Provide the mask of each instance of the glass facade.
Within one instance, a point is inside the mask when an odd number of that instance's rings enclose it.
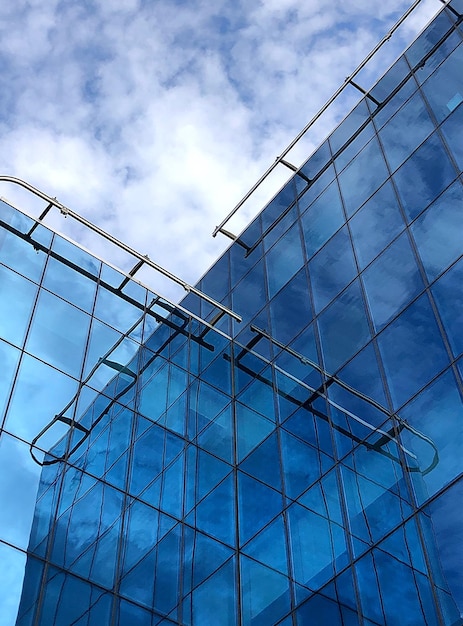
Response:
[[[1,624],[23,626],[158,626],[302,626],[461,625],[463,621],[463,295],[463,71],[462,2],[454,2],[437,17],[198,283],[198,288],[242,316],[241,324],[192,292],[177,307],[6,203],[0,205],[1,434],[0,439],[0,557],[4,573]]]

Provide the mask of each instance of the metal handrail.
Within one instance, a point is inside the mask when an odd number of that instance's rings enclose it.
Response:
[[[54,206],[65,216],[69,216],[139,260],[181,286],[188,293],[193,293],[213,306],[217,308],[237,321],[242,323],[242,317],[196,288],[192,286],[150,259],[147,255],[143,255],[100,228],[85,218],[70,209],[56,199],[49,196],[32,185],[21,179],[16,177],[1,175],[0,182],[8,182],[19,185],[48,203],[49,205],[38,219],[36,217],[36,222],[41,223],[50,209]]]
[[[267,169],[253,186],[214,230],[211,236],[215,237],[219,232],[236,241],[237,237],[226,231],[223,228],[227,223],[253,194],[275,169],[281,163],[288,165],[284,163],[284,159],[287,155],[314,124],[340,95],[349,84],[363,93],[366,97],[370,97],[368,92],[352,81],[356,76],[365,66],[378,51],[391,37],[400,26],[418,6],[422,0],[416,0],[399,19],[388,32],[369,53],[355,70],[347,77],[343,83],[299,133],[276,159],[274,163]],[[444,4],[444,8],[449,4],[451,0],[439,0]],[[300,168],[295,168],[291,165],[290,169],[294,169],[297,173]]]

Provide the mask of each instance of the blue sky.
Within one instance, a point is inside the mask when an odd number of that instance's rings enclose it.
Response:
[[[405,10],[411,0],[328,2],[309,0],[204,1],[142,0],[71,1],[67,0],[4,0],[0,7],[1,50],[0,63],[3,85],[0,98],[1,172],[24,178],[193,284],[230,242],[221,236],[211,239],[211,231]],[[382,61],[383,70],[441,6],[437,0],[424,0],[399,36],[385,46]],[[296,157],[297,166],[355,103],[352,98],[332,110]],[[268,197],[260,194],[231,226],[238,233]],[[16,190],[3,186],[0,194],[14,200]],[[161,293],[175,297],[177,292],[162,284]],[[95,245],[81,234],[82,244]],[[268,193],[277,191],[281,178]]]

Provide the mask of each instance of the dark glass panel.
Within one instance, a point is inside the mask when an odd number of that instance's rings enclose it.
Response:
[[[339,173],[365,145],[375,135],[375,130],[371,121],[346,147],[335,160],[336,168]]]
[[[281,494],[273,489],[250,477],[239,471],[238,476],[239,518],[240,530],[240,544],[245,544],[273,518],[282,510],[283,502]]]
[[[380,330],[392,319],[419,293],[423,290],[424,286],[419,270],[406,233],[404,233],[372,263],[362,275],[365,287],[367,298],[376,330]]]
[[[347,284],[353,280],[357,272],[349,232],[345,226],[321,249],[309,263],[309,272],[313,291],[314,305],[317,313],[321,311]]]
[[[291,552],[293,563],[293,576],[298,583],[312,589],[318,589],[333,576],[337,570],[347,564],[346,557],[346,543],[343,529],[325,518],[294,502],[289,508],[287,512],[289,520]]]
[[[402,205],[409,220],[412,221],[441,192],[453,181],[456,175],[455,169],[451,163],[437,133],[435,133],[414,153],[394,175],[394,179]]]
[[[394,404],[397,408],[405,402],[434,376],[448,364],[448,359],[436,321],[427,296],[423,295],[407,309],[389,326],[378,336],[378,342],[383,359]]]
[[[262,226],[264,234],[268,228],[269,229],[280,216],[296,199],[296,191],[294,181],[295,180],[291,178],[277,194],[275,198],[264,208],[261,214]],[[269,243],[266,237],[266,246]]]
[[[219,571],[209,578],[194,591],[192,595],[192,623],[197,624],[213,624],[216,626],[235,626],[237,622],[236,610],[237,602],[235,587],[235,559],[233,558],[226,563]]]
[[[321,471],[319,452],[314,448],[301,441],[284,430],[281,430],[281,444],[283,460],[284,481],[287,495],[292,499],[296,499],[313,483],[319,478]]]
[[[246,276],[232,291],[232,305],[235,312],[242,316],[244,321],[249,321],[264,305],[267,299],[264,274],[264,264],[260,260],[255,267]],[[238,325],[240,331],[242,325]]]
[[[288,569],[284,518],[280,515],[271,523],[267,526],[252,540],[243,548],[243,552],[269,567],[270,567],[282,573],[286,576],[288,575]]]
[[[362,99],[340,124],[333,132],[330,136],[329,139],[333,155],[337,153],[360,127],[367,119],[368,121],[370,114],[365,99]]]
[[[350,220],[349,224],[360,268],[366,267],[405,226],[393,187],[388,180],[372,197]]]
[[[379,132],[390,167],[392,171],[396,170],[410,154],[434,129],[434,125],[430,118],[420,93],[416,93],[389,121]]]
[[[313,318],[309,296],[307,278],[304,267],[269,303],[270,316],[272,327],[271,333],[273,338],[284,344],[288,344],[307,324]]]
[[[413,94],[417,89],[417,84],[412,75],[405,83],[395,95],[391,97],[390,96],[391,92],[384,93],[384,89],[381,90],[383,94],[380,101],[384,101],[390,97],[390,98],[379,110],[373,103],[370,107],[375,109],[372,113],[375,125],[377,129],[381,128],[400,108]],[[398,62],[403,62],[403,66],[404,76],[410,71],[408,65],[403,57],[401,57]],[[374,95],[374,90],[372,90],[372,94]]]
[[[301,168],[302,173],[306,175],[312,181],[322,169],[329,163],[331,159],[331,155],[329,146],[328,141],[325,141],[311,156]],[[331,173],[334,175],[334,172]]]
[[[313,202],[302,216],[301,221],[305,240],[307,257],[309,260],[341,226],[344,222],[344,218],[338,186],[336,181],[333,181],[325,191]]]
[[[366,146],[339,175],[339,181],[343,198],[347,213],[350,216],[371,196],[387,177],[388,173],[385,161],[380,147],[377,138],[373,138]]]
[[[443,275],[432,288],[432,292],[435,300],[448,338],[455,356],[459,356],[463,351],[463,291],[459,286],[463,285],[463,259]]]
[[[357,280],[337,298],[319,317],[319,325],[324,356],[325,366],[330,373],[334,373],[343,363],[354,355],[370,338],[370,333],[362,296]]]
[[[463,402],[452,370],[448,371],[420,393],[413,401],[402,409],[401,415],[416,431],[406,429],[402,431],[402,438],[405,446],[416,455],[418,465],[424,474],[411,474],[414,481],[417,500],[421,503],[429,497],[435,494],[444,486],[452,481],[461,471],[461,451],[463,447],[463,424],[460,418],[463,410]]]
[[[303,265],[303,258],[299,226],[297,222],[271,249],[266,256],[268,275],[269,297],[273,297],[282,286],[288,282]]]
[[[459,480],[455,485],[445,492],[427,508],[427,512],[431,517],[432,522],[429,526],[430,532],[426,536],[428,550],[433,557],[433,563],[434,569],[440,569],[440,585],[449,590],[451,595],[447,602],[448,623],[458,623],[458,617],[463,611],[463,589],[461,583],[461,564],[463,560],[463,510],[461,506],[463,499],[463,481]]]
[[[463,205],[463,189],[461,183],[458,181],[446,191],[412,224],[411,229],[427,275],[431,282],[462,253],[461,238],[463,231],[463,213],[460,209]]]
[[[276,433],[273,433],[250,454],[240,466],[240,469],[281,492],[282,486],[279,458],[280,458],[278,442]]]
[[[370,91],[371,95],[382,103],[391,93],[404,79],[408,75],[410,71],[409,67],[404,57],[402,55],[387,72],[380,79]]]
[[[242,613],[242,626],[267,626],[274,623],[290,611],[290,594],[288,578],[242,555],[241,560]]]
[[[186,518],[186,522],[194,526],[218,540],[233,546],[235,541],[234,496],[234,485],[233,476],[229,476],[204,499],[200,503],[192,513]]]

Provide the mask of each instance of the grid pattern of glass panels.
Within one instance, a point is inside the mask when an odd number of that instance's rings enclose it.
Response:
[[[77,421],[54,423],[64,429],[64,436],[47,431],[35,448],[45,466],[34,469],[38,492],[30,540],[28,520],[21,533],[6,519],[0,545],[5,558],[27,563],[17,626],[118,625],[236,626],[377,625],[460,625],[463,611],[462,464],[463,438],[462,384],[463,82],[463,42],[458,15],[445,9],[372,90],[375,101],[365,97],[295,176],[204,277],[198,287],[243,316],[243,325],[222,317],[215,330],[172,308],[163,323],[146,311],[153,296],[131,282],[122,294],[119,275],[44,229],[34,231],[38,252],[17,232],[28,233],[19,213],[11,211],[3,245],[0,313],[6,340],[1,345],[7,367],[2,383],[7,400],[0,444],[0,462],[6,468],[26,457],[28,442],[74,398],[65,415]],[[208,320],[215,316],[209,305],[190,294],[181,305]]]

